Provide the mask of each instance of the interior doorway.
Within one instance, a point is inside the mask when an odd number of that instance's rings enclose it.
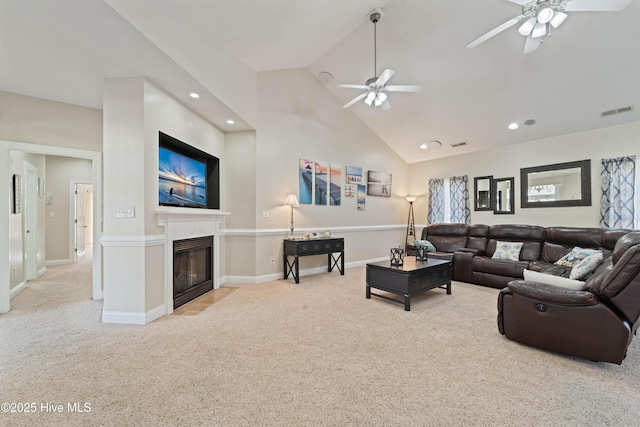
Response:
[[[10,153],[14,151],[28,153],[86,159],[90,160],[92,166],[93,196],[92,253],[94,262],[92,262],[92,299],[102,299],[103,295],[102,261],[102,248],[100,244],[102,213],[102,153],[98,151],[91,151],[45,145],[0,140],[0,176],[10,178],[13,173],[10,168]],[[9,312],[12,291],[11,284],[11,278],[12,270],[10,262],[11,258],[11,247],[7,244],[0,244],[0,313]],[[0,227],[6,230],[10,230],[10,216],[14,215],[7,209],[0,209]],[[11,200],[11,185],[0,186],[0,200]]]
[[[92,210],[93,202],[93,184],[75,182],[72,189],[73,193],[74,206],[73,213],[72,224],[71,228],[74,235],[72,240],[73,246],[74,262],[78,262],[84,258],[86,254],[87,248],[93,244],[92,237],[92,233],[93,214]]]

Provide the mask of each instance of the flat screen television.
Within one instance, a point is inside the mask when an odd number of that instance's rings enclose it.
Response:
[[[158,195],[160,206],[177,206],[181,207],[219,209],[219,159],[161,132],[159,136],[158,179],[159,178]]]

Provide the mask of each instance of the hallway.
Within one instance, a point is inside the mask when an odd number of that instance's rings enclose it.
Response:
[[[49,266],[45,274],[38,278],[27,282],[26,288],[11,300],[11,312],[0,315],[0,319],[26,315],[39,312],[58,310],[66,310],[78,304],[84,306],[84,302],[92,300],[92,256],[91,245],[86,250],[84,255],[78,263]],[[92,301],[97,306],[99,319],[102,301]]]

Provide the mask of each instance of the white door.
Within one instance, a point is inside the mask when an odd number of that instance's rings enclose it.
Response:
[[[79,261],[84,257],[87,245],[91,243],[91,231],[88,225],[92,222],[92,213],[91,211],[93,186],[89,184],[75,184],[74,193],[75,200],[74,215],[75,233],[74,244],[75,262]]]

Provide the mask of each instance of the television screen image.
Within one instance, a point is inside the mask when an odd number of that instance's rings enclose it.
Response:
[[[206,163],[177,153],[159,146],[159,201],[160,205],[207,208],[206,194]]]

